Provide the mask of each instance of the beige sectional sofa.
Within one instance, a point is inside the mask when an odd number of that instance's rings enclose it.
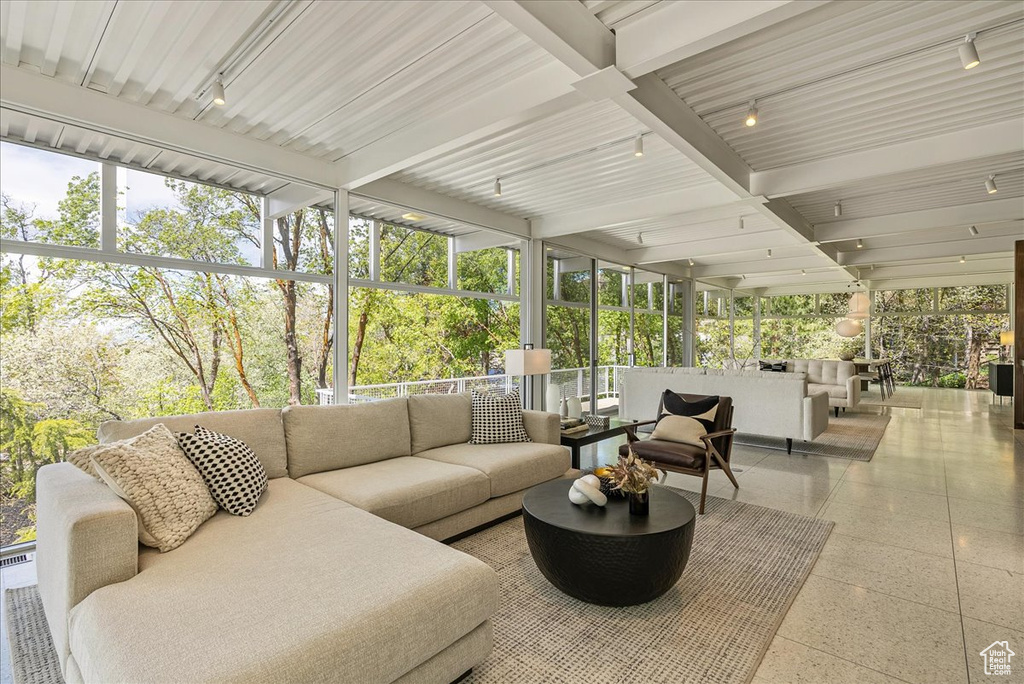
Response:
[[[829,405],[838,417],[840,408],[854,408],[860,401],[860,377],[853,362],[836,360],[800,359],[784,359],[765,362],[770,363],[786,363],[786,373],[801,374],[806,377],[808,385],[808,393],[825,392],[829,397]]]
[[[253,448],[271,480],[253,515],[239,518],[220,510],[177,549],[164,553],[138,545],[136,513],[104,484],[67,463],[46,466],[37,473],[38,586],[66,682],[241,682],[402,682],[450,682],[486,658],[493,644],[489,617],[497,606],[497,575],[484,563],[438,542],[519,510],[524,488],[566,475],[570,464],[568,451],[560,446],[557,415],[524,411],[529,444],[468,445],[471,412],[469,395],[416,396],[361,405],[250,410],[103,423],[99,431],[101,443],[133,436],[160,422],[179,432],[200,424],[243,440]]]

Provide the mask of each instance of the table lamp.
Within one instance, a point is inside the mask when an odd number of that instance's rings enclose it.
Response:
[[[520,349],[506,350],[505,355],[505,373],[512,376],[523,376],[525,381],[523,395],[524,407],[531,410],[533,406],[532,376],[550,373],[551,369],[551,349],[535,349],[532,344],[527,343]]]

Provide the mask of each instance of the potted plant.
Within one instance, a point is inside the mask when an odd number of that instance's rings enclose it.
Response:
[[[651,464],[638,457],[633,450],[629,448],[628,455],[624,456],[620,455],[616,464],[606,467],[607,476],[614,482],[614,490],[622,491],[628,495],[630,513],[634,515],[647,515],[649,511],[649,486],[661,477],[662,473]]]

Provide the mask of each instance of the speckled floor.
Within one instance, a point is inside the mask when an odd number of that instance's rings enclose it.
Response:
[[[994,403],[990,392],[939,389],[923,391],[922,409],[868,408],[889,413],[893,418],[873,460],[862,463],[737,446],[732,459],[741,488],[735,491],[722,472],[712,474],[709,494],[834,520],[836,525],[816,565],[789,612],[752,684],[888,684],[895,683],[1024,682],[1024,434],[1011,430],[1011,405]],[[985,677],[980,651],[996,640],[1007,640],[1015,653],[1010,677]],[[0,581],[5,587],[35,582],[33,563],[2,570]],[[583,450],[583,467],[614,458],[617,442],[605,442]],[[0,662],[0,684],[10,683],[5,633]],[[671,485],[698,490],[699,479],[671,474]]]

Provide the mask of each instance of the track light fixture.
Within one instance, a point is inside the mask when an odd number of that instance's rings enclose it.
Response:
[[[772,249],[768,248],[770,249],[767,249],[767,258],[772,258]]]
[[[841,201],[837,201],[834,207],[834,216],[838,218],[842,216],[842,208]]]
[[[807,273],[805,269],[801,269],[801,275],[806,277]]]
[[[502,191],[501,187],[500,178],[496,178],[494,182],[493,191],[494,196],[500,197],[502,195]]]
[[[964,256],[960,256],[959,263],[964,264],[966,261],[966,257]]]
[[[971,236],[976,236],[980,233],[979,232],[975,225],[971,225],[968,230]]]
[[[862,239],[858,239],[856,245],[858,249],[862,249],[863,247],[863,243]]]
[[[223,83],[223,74],[219,74],[211,87],[212,101],[216,106],[224,106],[226,103],[225,89]]]
[[[975,45],[976,33],[970,33],[965,36],[965,41],[959,46],[958,51],[962,65],[965,70],[969,70],[979,65],[981,61]]]
[[[641,245],[645,244],[644,243],[643,240],[643,236],[642,232],[637,234],[637,243]]]
[[[693,259],[689,257],[688,262],[689,266],[692,267],[696,264],[695,263]]]
[[[995,175],[990,175],[985,184],[986,188],[988,194],[995,194],[998,189],[995,182]]]
[[[633,153],[635,157],[642,157],[644,154],[643,137],[641,133],[638,133],[635,138],[634,143],[634,151]]]
[[[738,229],[740,230],[744,230],[745,228],[745,221],[743,216],[738,217]]]
[[[758,111],[755,100],[751,100],[744,124],[748,127],[754,127],[758,122]]]

